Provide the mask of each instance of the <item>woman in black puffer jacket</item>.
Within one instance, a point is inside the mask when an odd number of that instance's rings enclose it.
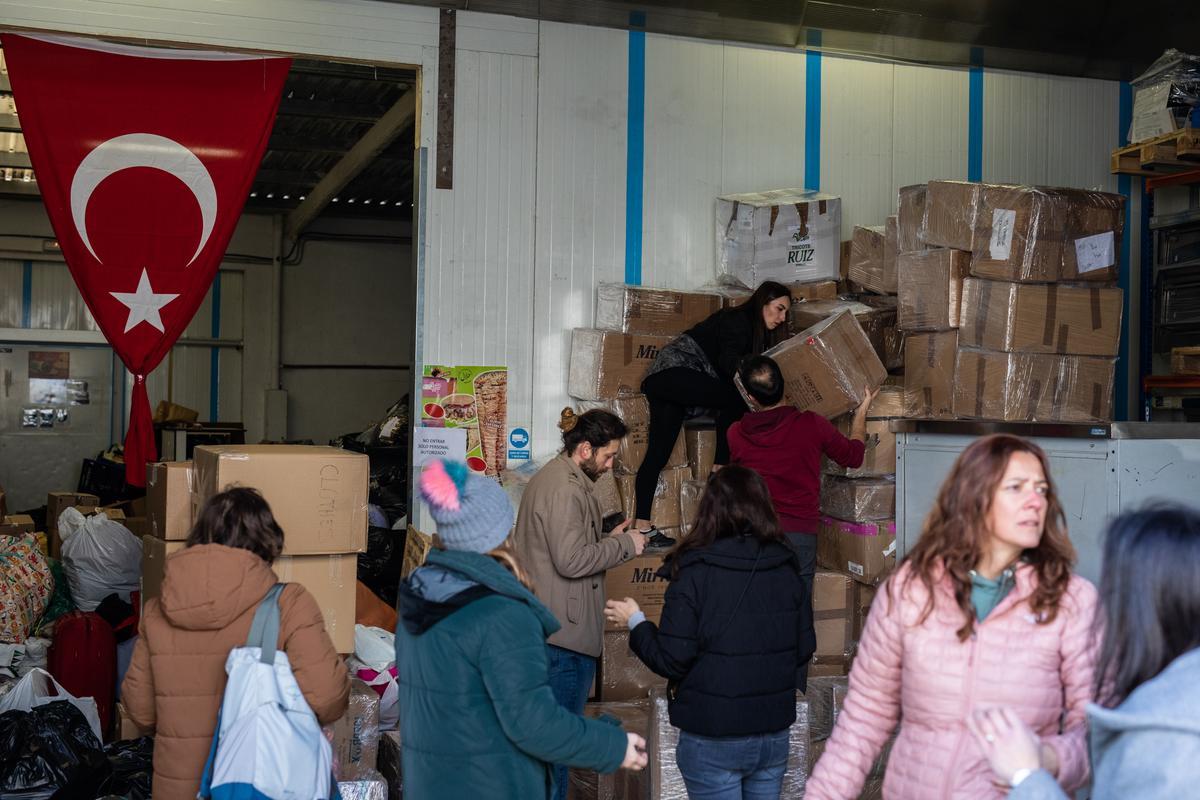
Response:
[[[789,727],[794,723],[798,672],[815,651],[815,635],[795,553],[785,542],[764,481],[753,471],[736,465],[725,467],[710,478],[701,502],[695,528],[667,558],[659,574],[669,579],[660,626],[648,621],[632,599],[607,601],[607,619],[631,628],[630,648],[652,670],[670,681],[669,720],[681,730],[676,758],[690,795],[706,795],[738,785],[748,797],[778,796],[787,764]]]

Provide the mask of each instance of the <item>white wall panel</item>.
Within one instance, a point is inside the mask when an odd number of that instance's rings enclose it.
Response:
[[[933,178],[966,180],[967,175],[968,151],[968,74],[967,70],[895,65],[894,70],[892,128],[892,174],[893,208],[895,203],[895,193],[900,187],[925,182]]]
[[[15,260],[0,259],[0,328],[17,328],[23,325],[23,295],[24,273],[23,262]]]
[[[848,240],[855,225],[882,225],[895,204],[892,186],[893,114],[893,68],[891,64],[837,57],[824,57],[822,63],[821,155],[821,190],[842,196],[842,237]]]
[[[61,262],[33,262],[32,268],[30,327],[38,329],[73,330],[98,330],[98,326],[87,307],[65,263]]]
[[[803,183],[805,148],[805,57],[803,53],[759,49],[725,44],[723,76],[724,87],[722,131],[722,194],[758,191],[766,189],[800,187]]]
[[[537,111],[536,251],[532,317],[534,354],[533,394],[537,401],[530,418],[534,456],[549,455],[561,445],[557,412],[571,402],[565,391],[572,329],[593,324],[595,288],[600,281],[623,281],[625,250],[628,36],[627,32],[544,22],[541,27]],[[510,399],[510,416],[516,419],[519,412]]]
[[[986,182],[1032,184],[1045,184],[1047,180],[1048,149],[1050,124],[1049,95],[1049,80],[1043,76],[987,71],[984,75],[983,165],[982,179]]]
[[[1115,82],[1046,76],[1048,91],[1047,184],[1060,186],[1097,189],[1116,193],[1118,178],[1110,173],[1110,154],[1117,145],[1119,129],[1119,87]]]
[[[715,277],[713,218],[714,200],[722,192],[723,135],[723,45],[651,35],[646,36],[645,149],[642,282],[646,285],[685,288],[699,285]]]

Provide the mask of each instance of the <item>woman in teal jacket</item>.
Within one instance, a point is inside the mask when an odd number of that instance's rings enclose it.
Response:
[[[551,796],[551,764],[561,764],[608,773],[620,768],[641,769],[647,764],[644,739],[605,721],[586,719],[566,711],[557,703],[548,684],[546,639],[560,624],[523,583],[521,569],[505,545],[515,517],[508,497],[496,482],[472,474],[459,462],[433,461],[423,470],[420,489],[434,519],[441,547],[430,552],[425,564],[400,584],[396,649],[405,794],[424,799],[488,797],[521,800]]]

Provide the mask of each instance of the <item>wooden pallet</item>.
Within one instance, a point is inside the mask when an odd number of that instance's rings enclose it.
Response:
[[[1188,127],[1142,142],[1113,150],[1111,158],[1111,173],[1118,174],[1152,176],[1187,170],[1194,170],[1200,167],[1200,129]]]

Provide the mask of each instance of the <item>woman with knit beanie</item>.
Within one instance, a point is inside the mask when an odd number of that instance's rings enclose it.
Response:
[[[608,773],[620,768],[639,770],[647,765],[644,739],[606,721],[586,719],[562,709],[549,686],[546,638],[560,626],[551,613],[536,599],[507,543],[515,518],[508,496],[495,481],[470,473],[463,463],[438,459],[425,466],[418,487],[437,525],[439,545],[400,586],[396,651],[400,690],[400,725],[405,793],[419,798],[548,798],[553,790],[550,764],[561,764]]]

